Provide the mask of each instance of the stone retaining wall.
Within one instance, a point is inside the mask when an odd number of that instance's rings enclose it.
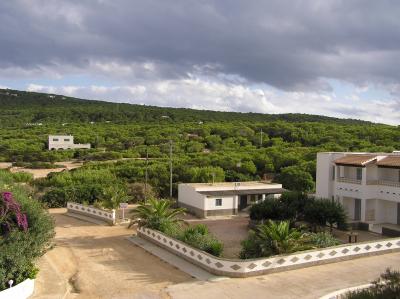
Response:
[[[352,259],[364,256],[381,254],[396,251],[400,251],[400,238],[386,239],[371,242],[355,243],[314,250],[302,251],[292,254],[275,256],[267,258],[251,259],[246,260],[218,258],[198,249],[196,249],[182,242],[172,238],[160,232],[143,227],[137,229],[139,236],[152,242],[160,246],[192,263],[197,265],[211,273],[218,275],[232,277],[246,277],[260,275],[275,272],[300,268],[316,265]]]
[[[72,202],[68,202],[67,205],[68,212],[70,212],[80,214],[97,219],[103,221],[104,221],[112,225],[116,224],[116,214],[115,210],[110,211],[99,209],[92,207]]]

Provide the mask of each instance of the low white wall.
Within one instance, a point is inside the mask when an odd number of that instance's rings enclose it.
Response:
[[[111,224],[115,224],[116,222],[116,214],[115,210],[109,211],[104,210],[95,208],[72,202],[68,202],[67,204],[67,208],[69,212],[74,212],[80,214],[82,214],[89,217],[93,217],[101,220]]]
[[[34,280],[30,279],[26,279],[26,280],[18,284],[11,288],[4,290],[0,292],[0,299],[24,299],[29,297],[33,294],[34,290]]]
[[[321,249],[305,251],[287,255],[282,255],[265,258],[241,260],[219,258],[211,255],[205,252],[194,248],[184,243],[167,236],[161,232],[142,227],[138,229],[138,235],[157,244],[214,274],[232,277],[246,277],[264,274],[271,272],[281,271],[311,266],[326,263],[355,258],[367,255],[379,254],[396,250],[400,250],[400,238],[385,239],[372,242],[354,243],[347,245],[343,245]]]

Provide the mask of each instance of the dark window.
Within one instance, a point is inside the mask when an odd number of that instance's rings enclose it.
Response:
[[[357,174],[356,172],[357,178],[357,180],[362,180],[362,168],[357,168]]]
[[[336,166],[333,166],[332,169],[332,180],[335,180],[335,170]]]
[[[57,141],[56,142],[60,140],[57,138],[53,138],[53,141]]]
[[[64,142],[69,142],[71,140],[69,139],[64,139]]]
[[[218,206],[222,206],[222,200],[223,199],[219,198],[215,200],[215,205]]]

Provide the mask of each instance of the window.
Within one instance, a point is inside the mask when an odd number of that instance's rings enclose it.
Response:
[[[220,198],[216,199],[215,200],[215,205],[218,206],[222,206],[222,199]]]
[[[60,140],[57,138],[53,138],[53,142],[54,141],[56,142]]]
[[[69,139],[64,139],[64,142],[69,142],[71,140]]]
[[[336,166],[332,166],[332,180],[335,180],[335,170]]]
[[[357,168],[357,171],[356,176],[357,180],[362,180],[362,168]]]

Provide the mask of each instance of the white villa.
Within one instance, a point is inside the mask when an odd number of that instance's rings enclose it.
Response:
[[[178,185],[178,204],[197,216],[203,218],[210,216],[225,215],[234,215],[245,208],[252,203],[264,200],[268,196],[278,197],[284,190],[281,184],[262,182],[223,182],[221,183],[183,183]]]
[[[317,197],[329,198],[341,202],[346,210],[351,221],[360,223],[366,229],[389,235],[395,235],[400,234],[400,203],[400,152],[386,153],[357,153],[335,152],[325,152],[317,154],[317,169],[316,192]]]
[[[88,144],[74,144],[74,137],[71,135],[49,135],[48,138],[48,149],[51,150],[56,150],[63,149],[61,150],[72,149],[90,149],[92,145]]]

